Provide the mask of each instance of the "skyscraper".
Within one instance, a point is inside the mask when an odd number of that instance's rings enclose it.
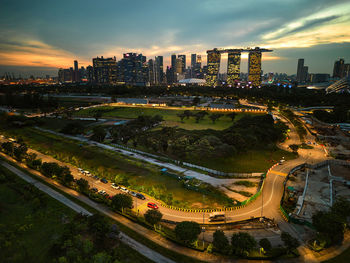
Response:
[[[101,58],[97,57],[98,58],[93,58],[93,72],[94,80],[96,83],[103,84],[108,84],[115,83],[117,80],[117,68],[116,57],[112,58],[103,58],[103,55]]]
[[[228,54],[227,73],[227,84],[232,85],[236,84],[235,83],[235,81],[238,81],[240,77],[240,69],[241,53],[239,52],[229,52]]]
[[[155,59],[155,80],[156,84],[160,84],[164,82],[164,78],[163,63],[163,56],[156,56]]]
[[[175,69],[176,67],[176,54],[172,54],[171,57],[171,68]]]
[[[337,61],[335,61],[333,71],[333,78],[342,78],[344,75],[344,58],[343,60],[342,58]]]
[[[195,54],[191,54],[191,76],[192,78],[195,77],[195,72],[197,61],[197,55]]]
[[[80,77],[78,65],[78,61],[76,60],[74,60],[74,69],[73,78],[73,82],[80,82]]]
[[[248,65],[248,81],[254,86],[260,86],[261,84],[261,57],[262,55],[260,51],[251,51],[249,52]]]
[[[299,83],[303,82],[303,73],[304,63],[304,59],[300,58],[299,60],[298,58],[297,73],[297,82]]]
[[[152,59],[151,58],[148,62],[148,67],[149,79],[148,77],[150,85],[154,85],[156,83],[155,74],[154,60]]]
[[[221,56],[220,52],[216,49],[208,51],[207,52],[207,70],[206,81],[207,85],[212,86],[216,86],[218,83],[218,77],[220,66],[220,62]]]
[[[182,73],[184,73],[186,69],[186,55],[178,55],[178,58],[180,58],[182,62]]]

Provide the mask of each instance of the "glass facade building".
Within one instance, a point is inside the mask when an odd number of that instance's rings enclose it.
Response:
[[[207,85],[212,86],[216,86],[218,83],[218,76],[220,67],[221,53],[215,50],[210,50],[212,51],[208,51],[207,56],[207,68],[206,81]]]
[[[240,78],[240,69],[241,53],[239,52],[230,52],[228,53],[227,72],[227,84],[230,85],[234,85],[236,81],[238,81]]]
[[[249,52],[248,65],[248,81],[251,82],[252,86],[260,86],[261,84],[261,59],[262,55],[260,51],[251,51]]]

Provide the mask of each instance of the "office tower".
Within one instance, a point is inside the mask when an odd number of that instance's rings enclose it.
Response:
[[[172,54],[171,57],[171,68],[176,68],[176,61],[177,57],[176,59],[176,54]]]
[[[174,83],[173,78],[174,75],[172,70],[171,67],[167,66],[166,71],[166,83],[169,85],[173,83]]]
[[[340,59],[334,63],[333,74],[333,78],[342,78],[344,74],[344,59]]]
[[[87,65],[86,72],[86,77],[88,82],[91,83],[92,83],[94,79],[93,76],[93,68],[90,64],[88,67]]]
[[[94,82],[101,84],[107,84],[116,83],[117,79],[117,68],[116,57],[112,58],[103,58],[103,55],[101,58],[97,57],[98,58],[93,58],[93,70]]]
[[[249,52],[248,65],[248,81],[251,82],[252,86],[260,86],[261,84],[261,52],[259,51],[251,51]]]
[[[155,80],[156,84],[160,84],[164,82],[164,78],[163,63],[163,56],[156,56],[155,59]]]
[[[195,72],[197,61],[197,55],[195,54],[191,54],[191,77],[194,78],[195,76]]]
[[[148,62],[148,70],[149,76],[148,78],[150,85],[154,85],[156,83],[155,76],[155,72],[154,63],[153,59],[150,59]]]
[[[182,72],[184,73],[186,69],[186,55],[178,55],[178,58],[180,58],[182,62]]]
[[[73,75],[73,71],[72,68],[68,69],[64,69],[60,68],[58,72],[58,81],[62,83],[67,82],[72,82]]]
[[[230,85],[234,85],[236,81],[238,81],[240,77],[240,69],[241,53],[239,52],[229,52],[228,54],[227,73],[227,84]]]
[[[302,59],[298,59],[297,72],[297,82],[299,83],[303,82],[303,73],[304,63],[304,59],[300,58]]]
[[[80,78],[78,65],[78,61],[76,60],[74,60],[74,71],[73,78],[73,82],[80,82]]]
[[[220,62],[221,56],[220,52],[216,49],[208,51],[207,52],[207,68],[206,81],[207,85],[212,86],[216,86],[218,83],[218,75],[220,67]]]
[[[177,58],[176,61],[175,73],[178,74],[182,74],[184,72],[183,67],[183,62],[182,58]]]
[[[302,75],[302,82],[307,82],[308,80],[308,66],[303,66]]]

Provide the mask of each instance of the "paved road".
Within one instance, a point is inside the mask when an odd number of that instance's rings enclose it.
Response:
[[[0,164],[27,182],[31,184],[60,202],[65,205],[72,209],[78,213],[81,213],[85,215],[91,216],[92,214],[84,208],[48,186],[29,176],[20,170],[4,161],[0,161]],[[144,245],[133,239],[124,233],[120,231],[120,240],[124,243],[128,245],[149,259],[155,262],[162,263],[175,263],[175,262],[152,250]]]

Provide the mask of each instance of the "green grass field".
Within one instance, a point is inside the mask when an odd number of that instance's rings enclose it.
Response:
[[[253,172],[265,172],[274,164],[279,161],[283,156],[287,160],[293,159],[296,157],[293,153],[289,152],[279,149],[275,150],[260,150],[250,151],[245,153],[239,154],[229,158],[223,158],[204,160],[197,161],[198,164],[212,169],[216,169],[221,171],[228,172],[244,173]]]
[[[103,106],[100,107],[92,108],[82,110],[74,113],[74,116],[88,117],[92,117],[97,110],[104,111],[102,116],[109,118],[133,119],[139,116],[144,115],[154,116],[155,115],[161,115],[164,120],[163,125],[166,126],[179,126],[177,127],[190,130],[199,129],[213,129],[220,130],[225,129],[231,126],[233,122],[230,118],[226,116],[222,116],[219,120],[214,123],[206,116],[197,124],[192,116],[188,119],[185,118],[183,124],[177,114],[181,113],[185,110],[181,109],[177,110],[169,109],[165,109],[142,107]],[[236,121],[241,118],[246,114],[253,114],[251,113],[237,113],[235,120]],[[193,110],[192,113],[195,113],[199,111]]]
[[[83,120],[85,121],[79,120],[74,120],[62,118],[41,118],[42,121],[43,119],[43,123],[40,127],[47,129],[49,129],[55,131],[59,131],[68,124],[78,122],[83,123],[81,124],[85,126],[87,125],[95,122],[93,121],[89,121]]]
[[[0,244],[1,262],[24,262],[19,259],[12,261],[6,261],[5,255],[16,257],[17,251],[20,254],[26,253],[26,262],[48,262],[52,260],[48,257],[48,252],[54,241],[61,233],[63,229],[62,216],[72,217],[75,212],[47,195],[44,194],[45,208],[36,209],[35,201],[25,192],[22,195],[24,181],[18,178],[12,173],[0,165],[0,174],[5,175],[8,181],[0,184],[0,224],[1,228],[0,233],[4,231],[8,231],[12,232],[14,236],[8,235],[2,237],[6,239],[1,241],[8,242],[6,248],[5,243]],[[21,186],[20,192],[16,189]]]
[[[195,208],[202,207],[210,207],[223,205],[219,199],[212,198],[205,198],[203,205],[203,195],[194,191],[185,189],[180,182],[173,178],[161,175],[159,168],[153,165],[125,157],[125,156],[112,152],[107,152],[97,147],[89,146],[79,146],[80,143],[57,136],[43,132],[33,128],[21,128],[23,129],[7,130],[2,132],[10,136],[22,137],[27,144],[32,148],[57,159],[77,166],[90,171],[94,174],[112,180],[118,175],[125,175],[131,188],[138,191],[148,193],[151,191],[165,195],[169,193],[173,194],[174,205],[185,207],[191,207]]]

